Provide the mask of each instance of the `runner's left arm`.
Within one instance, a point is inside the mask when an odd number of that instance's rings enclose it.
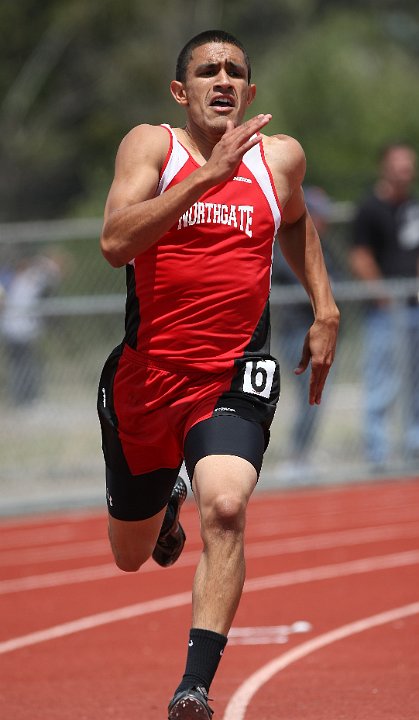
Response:
[[[321,242],[312,220],[306,208],[301,183],[305,168],[305,161],[303,157],[292,164],[289,171],[290,193],[284,208],[281,227],[277,237],[285,259],[307,292],[313,308],[314,322],[308,330],[305,340],[299,364],[295,371],[298,375],[305,371],[311,360],[311,371],[309,395],[309,404],[320,404],[325,383],[335,355],[340,315],[333,296],[321,246]],[[293,170],[295,182],[293,184]]]

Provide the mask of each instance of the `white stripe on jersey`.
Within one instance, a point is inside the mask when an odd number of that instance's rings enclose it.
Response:
[[[281,220],[281,214],[275,194],[273,190],[270,176],[262,156],[261,142],[246,152],[242,160],[243,164],[250,170],[255,177],[265,196],[270,206],[275,225],[275,236],[279,228]]]
[[[171,134],[173,142],[173,148],[168,162],[160,180],[157,191],[157,195],[162,194],[176,175],[185,164],[190,157],[184,147],[179,142],[172,128],[167,124],[162,124],[162,126],[168,129]]]

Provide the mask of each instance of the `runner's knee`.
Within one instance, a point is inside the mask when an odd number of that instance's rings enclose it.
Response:
[[[115,562],[118,568],[126,572],[137,572],[140,568],[151,556],[155,546],[162,520],[162,512],[159,515],[146,521],[140,522],[126,522],[117,520],[109,516],[109,522],[108,531],[110,543]]]
[[[219,530],[230,531],[240,531],[244,529],[244,525],[246,508],[246,502],[244,498],[236,494],[229,492],[221,492],[214,497],[209,507],[204,510],[203,517],[203,525],[209,528],[215,528]]]
[[[111,541],[111,547],[116,565],[121,570],[125,572],[132,573],[137,572],[145,562],[149,559],[154,548],[152,548],[150,552],[145,551],[143,547],[140,551],[132,551],[122,550],[116,546]]]

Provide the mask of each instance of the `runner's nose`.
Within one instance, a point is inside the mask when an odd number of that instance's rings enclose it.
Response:
[[[224,89],[233,87],[232,86],[231,80],[225,69],[221,69],[216,78],[215,79],[215,87],[216,89],[220,88]]]

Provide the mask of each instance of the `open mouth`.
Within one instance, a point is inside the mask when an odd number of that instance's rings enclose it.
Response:
[[[233,98],[228,96],[218,96],[211,101],[211,107],[213,107],[225,109],[233,108],[235,105]]]

